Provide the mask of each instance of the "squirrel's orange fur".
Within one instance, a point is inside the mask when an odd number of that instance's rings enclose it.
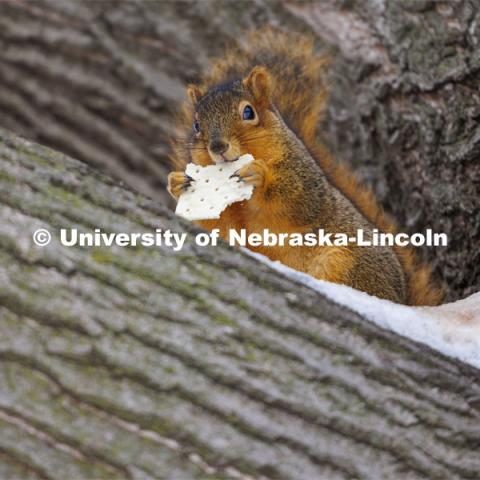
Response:
[[[181,170],[190,161],[203,165],[213,163],[210,147],[217,130],[229,138],[229,151],[237,156],[246,153],[252,154],[256,161],[239,172],[241,178],[254,184],[257,191],[251,201],[234,204],[223,212],[219,221],[198,222],[207,229],[220,228],[224,237],[229,228],[246,228],[250,231],[258,231],[267,227],[277,232],[301,232],[336,215],[338,208],[350,211],[352,205],[367,222],[382,231],[392,233],[397,231],[395,224],[382,210],[369,190],[358,183],[353,173],[344,165],[337,164],[318,139],[318,129],[327,98],[325,82],[323,77],[328,58],[315,54],[313,40],[305,36],[266,29],[258,32],[248,32],[241,46],[230,48],[223,57],[214,61],[199,87],[191,86],[189,90],[190,102],[184,106],[179,121],[180,131],[188,132],[187,137],[174,142],[173,162]],[[375,253],[359,262],[361,247],[317,247],[313,250],[305,247],[256,248],[273,259],[323,279],[351,285],[374,294],[413,305],[434,305],[439,303],[443,296],[442,290],[432,285],[429,266],[419,264],[412,249],[405,247],[393,247],[394,258],[385,250],[380,254]],[[323,174],[315,173],[318,183],[323,175],[327,180],[325,195],[316,202],[325,200],[325,219],[320,206],[316,205],[315,220],[308,204],[315,196],[309,181],[308,156],[314,157]],[[372,257],[377,268],[388,270],[387,277],[397,275],[394,262],[403,270],[404,279],[394,280],[392,289],[385,285],[383,292],[374,286],[367,269]],[[258,122],[241,122],[239,110],[246,98],[257,112]],[[333,230],[346,231],[364,225],[357,212],[346,216],[345,225],[333,224]],[[210,143],[208,148],[205,140],[192,133],[192,123],[199,114],[196,108],[201,105],[203,127]],[[169,177],[170,192],[176,196],[181,190],[184,178],[176,172]],[[303,223],[286,211],[287,198],[290,212],[293,203]],[[307,157],[304,163],[286,162],[285,157]],[[351,273],[356,263],[364,265],[365,273]],[[331,186],[340,191],[349,202],[336,198]],[[290,143],[284,141],[291,131],[295,136]],[[306,152],[296,143],[297,139],[306,147]],[[277,113],[281,120],[276,121]]]

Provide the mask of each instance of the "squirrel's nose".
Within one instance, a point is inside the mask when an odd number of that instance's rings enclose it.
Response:
[[[209,147],[210,151],[216,154],[222,154],[228,150],[229,146],[230,145],[226,142],[227,141],[215,139],[217,140],[212,140],[209,145]]]

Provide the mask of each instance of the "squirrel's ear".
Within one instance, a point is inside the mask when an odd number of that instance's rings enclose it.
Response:
[[[187,88],[187,93],[192,105],[196,105],[203,95],[201,89],[197,86],[193,84],[189,84]]]
[[[259,66],[255,66],[247,77],[243,79],[243,83],[244,87],[250,90],[253,94],[256,101],[260,106],[267,107],[269,106],[270,100],[271,83],[270,76],[268,70],[264,67]]]

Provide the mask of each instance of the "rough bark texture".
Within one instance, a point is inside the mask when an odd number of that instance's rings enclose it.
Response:
[[[332,69],[332,99],[323,128],[325,139],[337,157],[352,164],[359,174],[373,188],[383,205],[409,233],[429,228],[449,234],[449,247],[424,249],[424,255],[432,261],[440,278],[447,282],[450,299],[466,296],[480,287],[480,7],[477,1],[392,0],[279,2],[275,1],[149,1],[135,2],[43,0],[1,0],[0,11],[0,125],[101,167],[141,192],[166,203],[167,141],[172,132],[172,119],[187,82],[196,81],[209,56],[219,55],[227,43],[241,40],[242,30],[267,24],[315,34],[320,47],[327,45],[336,52]]]
[[[324,478],[479,478],[480,390],[477,371],[378,328],[318,294],[282,276],[242,252],[225,247],[197,247],[193,241],[196,230],[150,200],[125,189],[73,159],[0,131],[0,479],[180,478],[217,478],[240,479],[263,478],[319,479]],[[59,229],[72,227],[88,232],[97,226],[106,232],[145,232],[158,228],[190,233],[185,249],[177,253],[166,247],[144,248],[89,248],[61,246]],[[37,248],[30,237],[37,228],[48,228],[53,236],[51,245]]]

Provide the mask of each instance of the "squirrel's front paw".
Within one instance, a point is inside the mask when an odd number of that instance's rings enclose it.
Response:
[[[231,177],[238,177],[239,181],[244,181],[257,187],[261,187],[265,185],[268,171],[268,167],[266,163],[260,159],[256,159],[252,161],[252,162],[236,171]]]
[[[168,183],[167,190],[174,198],[178,198],[182,192],[186,190],[191,184],[194,179],[183,172],[179,171],[174,171],[176,172],[171,172],[168,176]]]

